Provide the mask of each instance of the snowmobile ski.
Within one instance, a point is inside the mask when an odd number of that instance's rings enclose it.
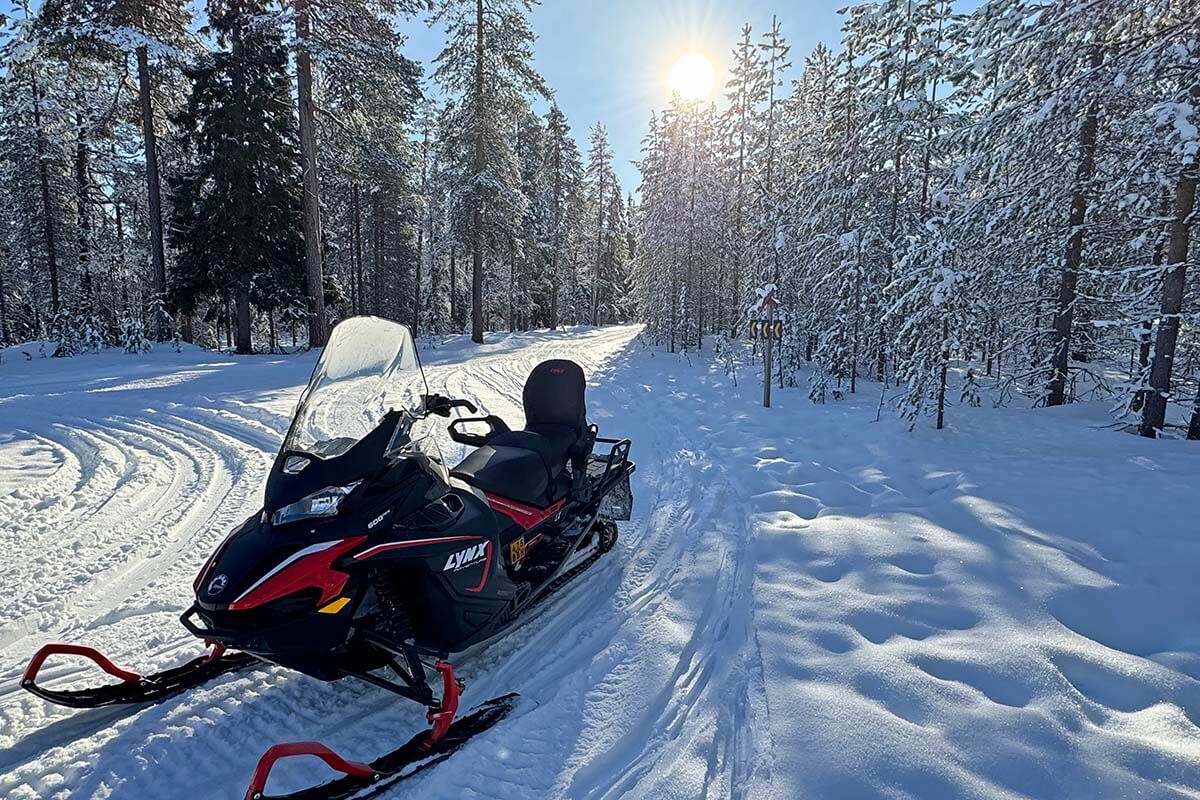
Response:
[[[347,760],[317,741],[274,745],[260,759],[244,800],[343,800],[373,796],[416,774],[445,760],[473,737],[487,730],[505,718],[514,707],[518,694],[509,694],[488,701],[473,709],[471,713],[449,724],[435,741],[430,741],[434,731],[418,733],[402,746],[366,764]],[[319,758],[333,769],[342,772],[343,776],[323,784],[283,795],[266,795],[265,788],[273,764],[284,758],[305,755]]]
[[[74,708],[94,708],[103,706],[157,702],[201,684],[217,676],[245,668],[259,660],[247,653],[226,653],[223,645],[217,644],[209,654],[194,659],[182,665],[151,675],[145,676],[120,668],[94,648],[78,645],[55,643],[43,646],[31,660],[21,680],[22,688],[50,702]],[[105,672],[121,679],[120,683],[110,684],[95,688],[72,690],[53,690],[36,684],[37,674],[50,655],[74,655],[90,659]]]

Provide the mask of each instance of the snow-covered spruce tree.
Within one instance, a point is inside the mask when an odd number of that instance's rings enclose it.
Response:
[[[449,38],[438,58],[434,77],[446,93],[455,98],[449,107],[455,144],[471,154],[465,200],[471,211],[467,233],[471,257],[471,331],[474,342],[483,342],[484,319],[483,292],[485,252],[496,226],[505,219],[500,208],[517,209],[521,204],[520,181],[507,124],[525,110],[524,96],[533,92],[548,97],[549,91],[531,64],[534,35],[526,18],[531,6],[530,0],[437,0],[432,21],[445,24]]]
[[[759,51],[753,42],[751,26],[743,25],[740,38],[732,53],[733,59],[725,89],[726,108],[718,121],[726,200],[724,217],[726,249],[722,263],[729,261],[728,278],[722,275],[718,282],[717,290],[721,297],[719,317],[734,332],[742,321],[737,313],[727,314],[727,307],[732,304],[735,310],[743,304],[743,294],[756,278],[760,270],[751,269],[751,237],[749,221],[754,193],[753,177],[756,172],[760,148],[764,137],[761,106],[768,95],[767,78]]]
[[[917,212],[925,228],[909,237],[883,294],[888,307],[883,320],[885,330],[894,331],[891,349],[899,373],[897,379],[907,387],[899,408],[912,427],[931,398],[936,404],[936,428],[943,428],[951,356],[974,352],[974,322],[968,270],[959,263],[958,222],[955,212],[958,200],[946,168],[954,160],[947,131],[954,121],[946,102],[945,76],[960,69],[948,43],[949,3],[939,0],[925,9],[928,41],[917,52],[920,57],[914,76],[925,88],[912,100],[919,131],[910,138],[911,158],[917,165]],[[963,218],[967,225],[975,225],[976,219],[968,212]]]
[[[648,132],[643,139],[642,157],[638,164],[642,182],[640,189],[642,201],[635,221],[640,232],[641,247],[638,255],[635,285],[635,298],[639,316],[646,324],[649,338],[659,344],[668,337],[669,315],[663,310],[669,308],[668,289],[670,282],[670,262],[668,234],[674,229],[670,226],[665,194],[668,182],[667,146],[664,127],[660,124],[657,116],[652,113],[648,127]]]
[[[178,253],[178,268],[171,287],[175,307],[188,311],[202,298],[231,297],[236,311],[236,351],[251,353],[251,303],[270,311],[302,289],[302,238],[300,230],[300,186],[295,124],[291,111],[286,45],[263,2],[210,3],[209,17],[221,48],[188,70],[194,84],[188,106],[179,121],[183,148],[193,159],[189,169],[173,181],[174,206],[171,221],[171,241]]]
[[[145,328],[141,320],[128,316],[122,320],[120,341],[118,342],[126,354],[143,354],[151,351],[152,346],[146,335]]]
[[[872,229],[854,227],[869,209],[860,198],[858,124],[863,114],[858,104],[854,59],[846,56],[835,66],[827,49],[819,45],[805,62],[805,69],[786,105],[783,150],[791,166],[787,175],[785,195],[790,198],[782,211],[780,257],[782,263],[784,304],[791,312],[788,333],[801,346],[782,352],[779,368],[789,375],[815,357],[822,377],[833,380],[838,388],[855,391],[865,331],[864,307],[868,274],[864,255]],[[824,399],[823,390],[813,396]]]
[[[569,239],[568,221],[576,215],[571,212],[582,202],[584,172],[578,148],[570,133],[568,121],[557,105],[553,103],[546,116],[542,166],[539,181],[543,197],[541,203],[547,214],[546,245],[550,253],[547,293],[548,301],[548,326],[553,329],[560,324],[560,298],[566,260],[564,252]]]
[[[603,243],[605,271],[603,276],[599,318],[601,324],[612,324],[627,320],[627,300],[630,290],[631,279],[629,262],[631,249],[629,219],[629,207],[625,198],[618,190],[609,198],[608,223]]]
[[[611,236],[605,222],[612,223],[606,216],[609,209],[609,197],[613,194],[620,196],[612,166],[613,152],[608,142],[607,133],[602,123],[597,123],[590,131],[585,180],[594,215],[595,244],[591,280],[590,322],[593,326],[599,324],[601,285],[605,279],[601,274],[607,271],[607,257],[605,244]]]
[[[545,194],[539,184],[544,161],[545,133],[541,118],[530,110],[517,121],[514,132],[514,147],[519,165],[522,194],[525,200],[523,214],[512,221],[512,230],[509,235],[509,275],[507,321],[509,330],[526,330],[539,322],[538,311],[549,304],[545,302],[549,283],[546,276],[548,259],[547,234],[550,225]]]
[[[783,134],[783,117],[785,106],[782,88],[784,84],[783,74],[792,66],[789,57],[790,47],[787,43],[777,18],[773,17],[771,27],[761,37],[760,45],[763,72],[762,81],[766,88],[766,98],[763,110],[763,137],[752,209],[754,233],[752,240],[753,258],[756,262],[759,286],[768,282],[778,285],[780,281],[779,243],[780,208],[787,163],[783,157],[780,145]]]
[[[894,342],[900,365],[898,378],[906,389],[899,401],[899,410],[911,429],[933,403],[937,429],[943,428],[949,366],[953,354],[961,352],[965,342],[970,341],[973,322],[970,277],[955,261],[958,248],[953,236],[955,221],[944,216],[932,216],[926,224],[926,234],[914,241],[896,267],[896,275],[886,292],[893,299],[885,320],[889,328],[895,331]]]

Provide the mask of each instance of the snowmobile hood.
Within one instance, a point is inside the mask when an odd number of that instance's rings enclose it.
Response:
[[[342,546],[348,541],[365,542],[370,535],[387,536],[389,527],[443,494],[446,488],[436,473],[415,454],[384,460],[372,453],[362,457],[364,466],[349,465],[339,470],[344,459],[354,460],[357,446],[343,456],[309,465],[300,475],[283,476],[292,480],[281,504],[286,505],[288,497],[303,496],[331,484],[362,479],[361,483],[345,500],[334,517],[273,525],[270,506],[247,520],[226,538],[199,574],[194,587],[198,604],[209,611],[222,607],[238,611],[238,604],[249,592],[302,559],[327,564],[354,548]],[[306,482],[297,480],[310,472],[315,476]],[[370,436],[359,445],[372,445]]]

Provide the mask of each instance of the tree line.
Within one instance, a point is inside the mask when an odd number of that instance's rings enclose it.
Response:
[[[778,283],[787,333],[781,345],[781,380],[792,380],[804,364],[813,401],[858,390],[862,376],[898,388],[898,408],[913,424],[928,414],[941,426],[949,404],[979,404],[982,382],[991,381],[1001,399],[1018,395],[1045,407],[1101,395],[1113,398],[1116,414],[1147,437],[1178,428],[1200,439],[1200,363],[1195,232],[1200,116],[1200,1],[1183,0],[991,0],[966,13],[949,0],[878,0],[851,4],[844,15],[839,49],[819,45],[804,58],[797,78],[783,80],[791,57],[779,23],[759,34],[746,27],[736,42],[722,104],[676,100],[651,121],[641,160],[642,187],[635,220],[640,242],[635,288],[640,314],[657,338],[673,347],[700,347],[708,334],[721,345],[742,333],[754,287]]]
[[[202,8],[177,0],[48,0],[35,10],[24,4],[4,25],[0,95],[0,173],[8,190],[0,196],[0,344],[49,337],[63,356],[98,342],[118,343],[133,330],[246,352],[283,343],[320,346],[337,317],[368,312],[401,320],[419,334],[493,330],[613,322],[628,315],[630,264],[636,250],[630,200],[621,192],[603,124],[593,125],[583,153],[550,88],[532,67],[531,0],[210,0]],[[429,75],[406,55],[397,22],[416,15],[445,30],[448,38]]]

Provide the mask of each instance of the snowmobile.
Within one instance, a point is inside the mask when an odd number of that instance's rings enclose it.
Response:
[[[331,782],[284,796],[309,800],[343,798],[396,781],[447,757],[468,739],[505,718],[517,696],[494,697],[456,721],[463,686],[449,658],[510,629],[529,610],[571,581],[615,546],[618,520],[628,520],[632,511],[630,441],[602,438],[586,418],[584,372],[570,360],[548,360],[534,367],[522,391],[526,426],[513,431],[497,416],[455,417],[446,431],[453,441],[475,448],[455,468],[446,470],[428,420],[459,408],[478,414],[471,401],[429,393],[411,333],[402,325],[371,317],[354,317],[337,324],[300,399],[288,432],[266,480],[263,507],[225,538],[194,579],[195,601],[180,618],[185,628],[212,648],[206,656],[148,677],[119,668],[97,651],[78,645],[48,644],[35,655],[22,679],[22,687],[49,701],[77,708],[161,700],[223,674],[268,661],[325,681],[354,677],[427,707],[429,726],[400,747],[368,763],[348,761],[316,741],[274,745],[261,757],[246,794],[248,800],[264,799],[268,775],[278,759],[314,755],[343,775]],[[59,653],[87,657],[120,682],[89,689],[54,689],[37,684],[37,673],[48,657]]]

